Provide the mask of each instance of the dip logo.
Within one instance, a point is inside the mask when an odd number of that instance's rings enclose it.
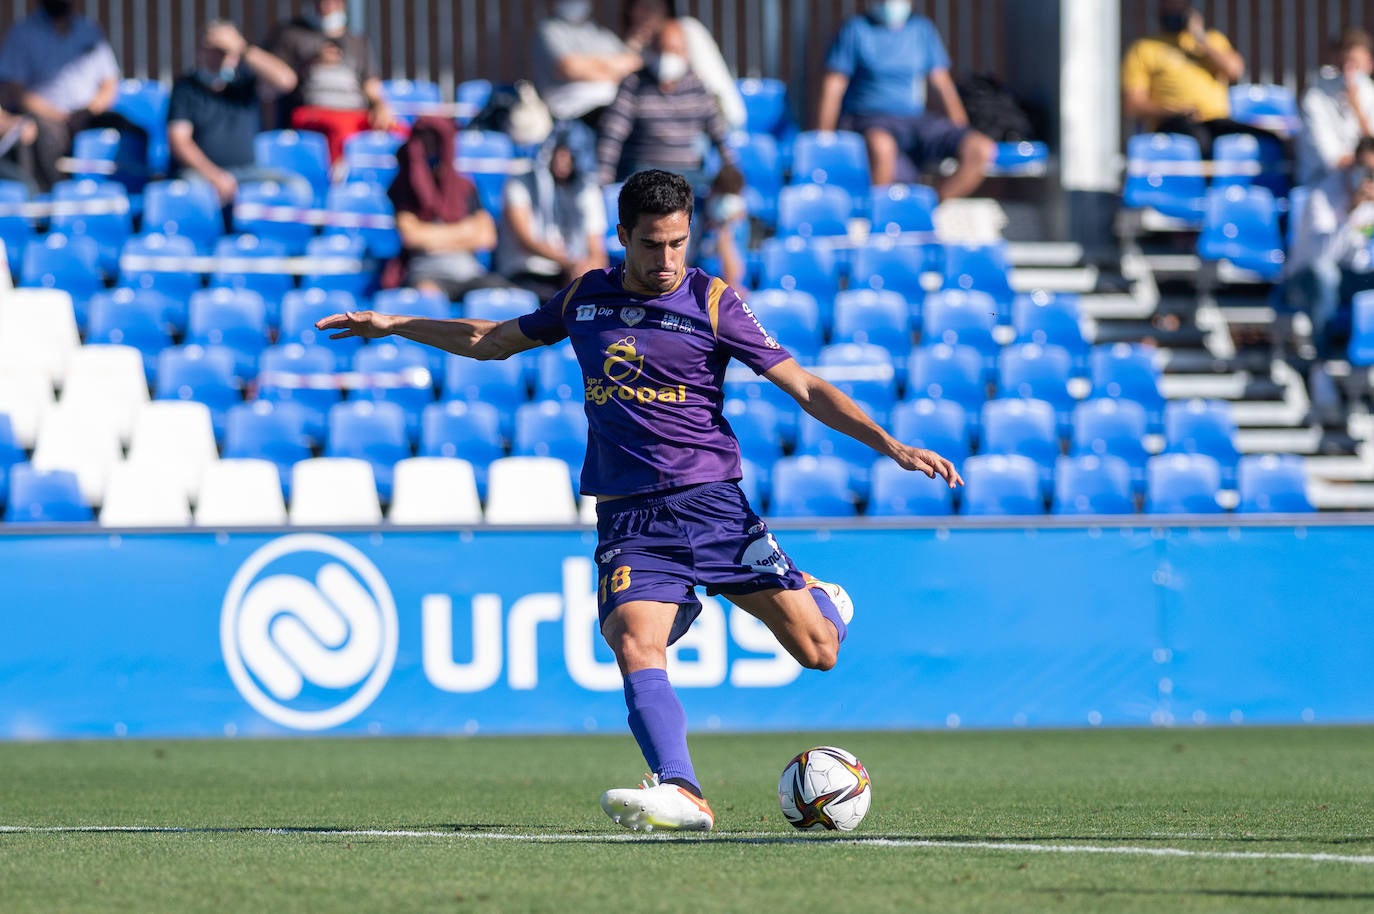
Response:
[[[221,613],[221,648],[229,674],[239,692],[256,711],[280,725],[303,730],[321,730],[348,722],[368,707],[384,687],[395,663],[398,639],[397,612],[390,589],[375,565],[357,549],[333,537],[316,534],[294,534],[275,539],[254,552],[237,571],[226,592]]]

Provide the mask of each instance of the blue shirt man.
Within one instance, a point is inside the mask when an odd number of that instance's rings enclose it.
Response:
[[[944,159],[958,159],[958,169],[936,185],[942,200],[965,196],[977,188],[997,150],[991,139],[972,130],[950,74],[950,60],[934,24],[925,17],[911,14],[911,0],[872,0],[866,12],[850,18],[842,26],[829,51],[821,89],[817,123],[820,130],[846,129],[863,134],[868,148],[872,184],[883,185],[895,182],[903,156],[917,169],[931,168]],[[927,111],[928,91],[933,89],[944,116]]]

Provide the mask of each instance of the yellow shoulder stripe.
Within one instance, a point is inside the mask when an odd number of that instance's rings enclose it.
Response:
[[[724,280],[718,277],[714,277],[708,290],[707,303],[708,314],[713,335],[717,334],[719,318],[719,306],[722,296],[729,286]]]
[[[576,279],[569,287],[564,299],[561,313],[566,314],[567,306],[569,302],[573,299],[576,294],[578,289],[586,274],[584,274]]]

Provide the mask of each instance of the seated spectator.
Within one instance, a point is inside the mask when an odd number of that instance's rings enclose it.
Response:
[[[388,192],[396,213],[396,226],[402,242],[401,256],[389,266],[381,281],[384,288],[405,284],[423,290],[440,290],[456,301],[475,288],[507,285],[500,277],[489,274],[476,255],[493,250],[498,240],[494,218],[483,209],[474,184],[454,169],[457,129],[452,119],[424,116],[416,120],[408,140],[398,149],[399,172]]]
[[[497,253],[497,268],[515,285],[532,291],[542,299],[550,298],[575,278],[592,269],[603,268],[609,264],[603,240],[607,230],[606,210],[601,190],[587,174],[579,171],[566,128],[556,130],[544,145],[530,174],[511,176],[504,189],[504,222]]]
[[[714,96],[730,130],[744,129],[747,121],[747,112],[734,75],[730,70],[711,32],[695,17],[678,15],[677,0],[626,0],[622,6],[622,35],[628,47],[637,54],[653,46],[662,27],[671,21],[676,21],[682,28],[687,40],[687,55],[691,69]]]
[[[254,138],[261,128],[260,99],[292,91],[296,85],[295,72],[277,57],[258,47],[249,45],[233,23],[214,20],[205,26],[197,52],[197,71],[181,77],[172,86],[168,115],[168,139],[172,158],[181,171],[181,178],[201,178],[213,184],[222,203],[232,203],[241,182],[266,180],[285,181],[291,176],[255,165]]]
[[[904,155],[919,169],[929,169],[946,159],[958,159],[957,169],[936,185],[941,200],[967,196],[980,185],[997,149],[991,139],[971,129],[949,70],[950,60],[932,21],[911,13],[911,0],[884,0],[870,4],[869,12],[851,17],[841,28],[827,55],[816,124],[820,130],[846,129],[863,134],[867,144],[872,182],[877,186],[898,180],[899,159]],[[944,111],[944,117],[927,110],[927,87],[934,90]]]
[[[1334,355],[1333,339],[1342,300],[1342,285],[1353,280],[1351,273],[1369,271],[1371,235],[1374,231],[1374,137],[1363,137],[1354,149],[1350,164],[1331,173],[1311,189],[1287,263],[1288,276],[1292,298],[1309,311],[1313,326],[1313,335],[1319,358],[1328,358]]]
[[[1143,121],[1150,131],[1192,135],[1198,142],[1204,159],[1211,159],[1214,139],[1223,134],[1244,133],[1282,142],[1273,133],[1230,119],[1229,86],[1242,78],[1246,62],[1220,31],[1207,29],[1201,13],[1189,5],[1188,0],[1161,0],[1159,11],[1160,33],[1134,42],[1123,57],[1121,79],[1125,116]]]
[[[623,79],[641,68],[643,62],[614,32],[593,21],[591,0],[554,0],[550,4],[550,16],[537,23],[531,54],[532,81],[556,121],[580,119],[595,131],[602,110],[614,100],[618,87]]]
[[[279,121],[296,129],[317,131],[327,136],[332,162],[341,158],[345,139],[367,129],[390,130],[396,120],[382,93],[382,83],[377,74],[377,64],[366,37],[349,31],[345,0],[314,0],[313,13],[289,21],[278,28],[267,42],[267,48],[296,71],[297,88],[284,99]]]
[[[74,136],[82,130],[110,126],[138,138],[146,151],[147,133],[110,109],[116,99],[120,70],[114,54],[99,25],[74,11],[72,0],[44,0],[38,9],[13,26],[0,47],[0,83],[6,84],[5,108],[30,115],[37,124],[33,162],[37,184],[45,190],[66,176],[58,170],[58,161],[69,154]]]
[[[713,179],[703,209],[703,230],[699,237],[698,258],[714,262],[713,266],[721,277],[742,296],[748,295],[745,289],[745,260],[739,246],[736,233],[749,218],[745,200],[742,195],[745,185],[744,177],[738,168],[727,163],[722,166]]]
[[[0,180],[16,181],[27,185],[31,194],[39,192],[39,187],[34,176],[34,147],[38,133],[37,125],[32,118],[0,109]]]
[[[661,28],[653,51],[646,55],[646,67],[624,79],[612,104],[602,116],[596,152],[602,184],[608,184],[650,167],[681,173],[696,185],[704,182],[703,163],[705,140],[715,145],[724,161],[733,162],[735,153],[725,144],[727,128],[715,99],[689,68],[684,31],[674,22]]]
[[[1370,76],[1374,63],[1370,34],[1360,29],[1346,29],[1332,47],[1332,62],[1319,70],[1317,78],[1304,93],[1301,105],[1304,129],[1298,144],[1298,183],[1308,185],[1318,183],[1331,171],[1348,167],[1353,161],[1352,151],[1361,138],[1374,134],[1374,82]]]

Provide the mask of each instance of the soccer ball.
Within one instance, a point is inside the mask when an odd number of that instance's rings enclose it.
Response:
[[[823,746],[805,751],[793,758],[784,769],[779,782],[778,797],[784,816],[794,827],[804,830],[829,830],[850,831],[858,826],[869,810],[872,794],[870,778],[863,764],[850,752],[837,747]]]

